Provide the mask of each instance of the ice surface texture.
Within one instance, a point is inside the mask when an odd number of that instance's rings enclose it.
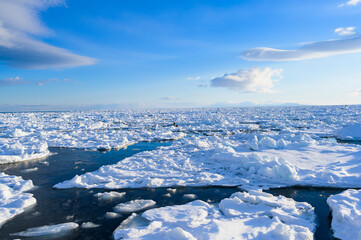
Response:
[[[7,175],[3,173],[0,173],[0,227],[7,221],[19,214],[23,212],[27,208],[35,204],[36,204],[36,200],[32,194],[24,192],[33,188],[33,184],[31,180],[24,180],[20,177],[16,176]]]
[[[235,193],[229,198],[224,199],[219,203],[219,207],[213,206],[203,201],[197,200],[184,205],[178,205],[152,209],[147,211],[142,214],[144,218],[150,221],[148,226],[142,227],[134,227],[126,228],[123,223],[114,233],[114,239],[191,239],[189,240],[218,239],[226,240],[232,239],[313,239],[313,233],[315,229],[315,217],[313,209],[308,203],[299,203],[284,197],[276,197],[272,195],[258,191],[250,191],[249,193],[243,192],[239,192]],[[133,221],[134,217],[128,221]]]
[[[345,240],[352,239],[361,239],[361,190],[349,189],[339,194],[332,196],[327,199],[327,202],[330,207],[332,211],[332,228],[334,232],[334,237]]]

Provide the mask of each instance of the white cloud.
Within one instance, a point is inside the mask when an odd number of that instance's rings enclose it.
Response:
[[[66,79],[68,78],[62,79],[52,78],[47,80],[41,81],[40,80],[37,84],[38,86],[42,86],[51,82],[70,82],[74,84],[75,84],[79,83],[73,80],[69,79]]]
[[[355,6],[359,4],[360,2],[361,4],[361,0],[350,0],[345,3],[338,5],[341,7],[346,5],[349,6]]]
[[[322,41],[305,44],[299,48],[294,50],[285,50],[269,48],[262,47],[260,48],[255,48],[243,51],[240,56],[244,59],[252,61],[294,61],[310,59],[325,57],[342,54],[351,53],[361,52],[361,37],[355,37],[353,38],[349,38],[343,39]]]
[[[18,77],[11,78],[7,78],[0,80],[0,86],[12,86],[26,84],[32,83],[28,81],[25,81],[21,78],[17,76]]]
[[[52,33],[41,21],[39,17],[39,12],[53,6],[64,4],[64,1],[58,0],[0,0],[0,61],[7,65],[12,67],[33,69],[56,68],[74,67],[78,66],[94,64],[95,59],[71,53],[67,50],[53,46],[34,38],[34,37],[47,36]]]
[[[361,94],[361,89],[356,89],[350,93],[349,96],[354,97],[355,97]]]
[[[162,100],[168,100],[166,101],[171,100],[178,100],[180,99],[173,96],[167,96],[165,97],[159,98]]]
[[[243,92],[264,93],[269,93],[274,92],[273,88],[274,86],[274,82],[282,78],[281,74],[283,70],[281,69],[272,69],[268,67],[263,69],[257,68],[253,68],[245,70],[240,70],[236,73],[226,74],[224,76],[215,78],[211,80],[211,87],[223,87],[228,88],[232,90]]]
[[[344,37],[355,35],[356,33],[355,31],[356,27],[339,27],[341,28],[336,28],[334,32],[339,35],[342,36],[346,36]]]
[[[199,76],[195,77],[188,77],[185,79],[190,80],[199,80],[202,78]]]

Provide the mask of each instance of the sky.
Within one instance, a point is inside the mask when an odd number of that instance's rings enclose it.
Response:
[[[209,107],[300,104],[310,105],[361,104],[361,0],[270,0],[246,1],[220,0],[146,1],[134,0],[130,1],[112,0],[105,1],[87,0],[0,0],[0,111],[23,110],[50,110],[140,108],[169,107]]]

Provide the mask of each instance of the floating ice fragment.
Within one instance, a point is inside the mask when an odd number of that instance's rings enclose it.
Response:
[[[118,199],[123,197],[126,193],[124,192],[118,192],[112,191],[110,192],[98,193],[93,196],[97,197],[99,200],[106,201],[110,201],[114,199]]]
[[[91,223],[93,222],[83,222],[81,226],[81,228],[85,229],[94,228],[100,227],[102,225]]]
[[[154,206],[155,204],[156,206],[156,202],[152,200],[136,199],[138,200],[133,200],[125,203],[121,203],[115,206],[114,209],[116,212],[123,213],[130,213],[140,211]]]
[[[14,236],[27,237],[37,237],[51,235],[62,235],[67,233],[79,227],[78,223],[70,222],[69,223],[65,223],[54,225],[47,225],[39,227],[31,228],[21,232],[10,234]]]

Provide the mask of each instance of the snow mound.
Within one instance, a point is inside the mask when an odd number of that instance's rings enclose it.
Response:
[[[361,190],[357,190],[349,189],[339,194],[332,196],[327,199],[327,202],[330,207],[332,211],[332,228],[334,232],[334,237],[347,240],[350,239],[361,239]]]
[[[31,180],[23,180],[21,177],[8,175],[4,173],[0,172],[0,227],[7,221],[11,219],[17,215],[25,211],[25,209],[36,204],[36,200],[32,194],[24,192],[30,190],[34,187]]]
[[[272,195],[258,191],[251,191],[248,193],[235,193],[229,198],[224,199],[220,202],[219,207],[213,206],[205,202],[198,200],[182,205],[169,206],[155,209],[148,210],[141,215],[150,222],[148,226],[142,226],[126,228],[122,227],[115,230],[114,235],[114,239],[187,239],[191,240],[216,239],[260,239],[264,240],[269,239],[313,239],[313,233],[315,229],[315,217],[313,209],[308,203],[299,203],[284,197],[276,197]]]
[[[133,200],[125,203],[121,203],[115,206],[114,209],[116,212],[123,213],[130,213],[139,211],[144,210],[148,208],[152,207],[156,205],[156,202],[152,200],[136,199],[138,200]]]
[[[357,123],[343,128],[338,131],[337,134],[336,133],[338,139],[345,140],[361,140],[361,124]]]
[[[21,232],[10,234],[14,236],[25,237],[36,237],[52,235],[62,235],[74,230],[80,226],[78,224],[73,222],[68,222],[70,223],[65,223],[54,225],[47,225],[39,227],[31,228]]]

